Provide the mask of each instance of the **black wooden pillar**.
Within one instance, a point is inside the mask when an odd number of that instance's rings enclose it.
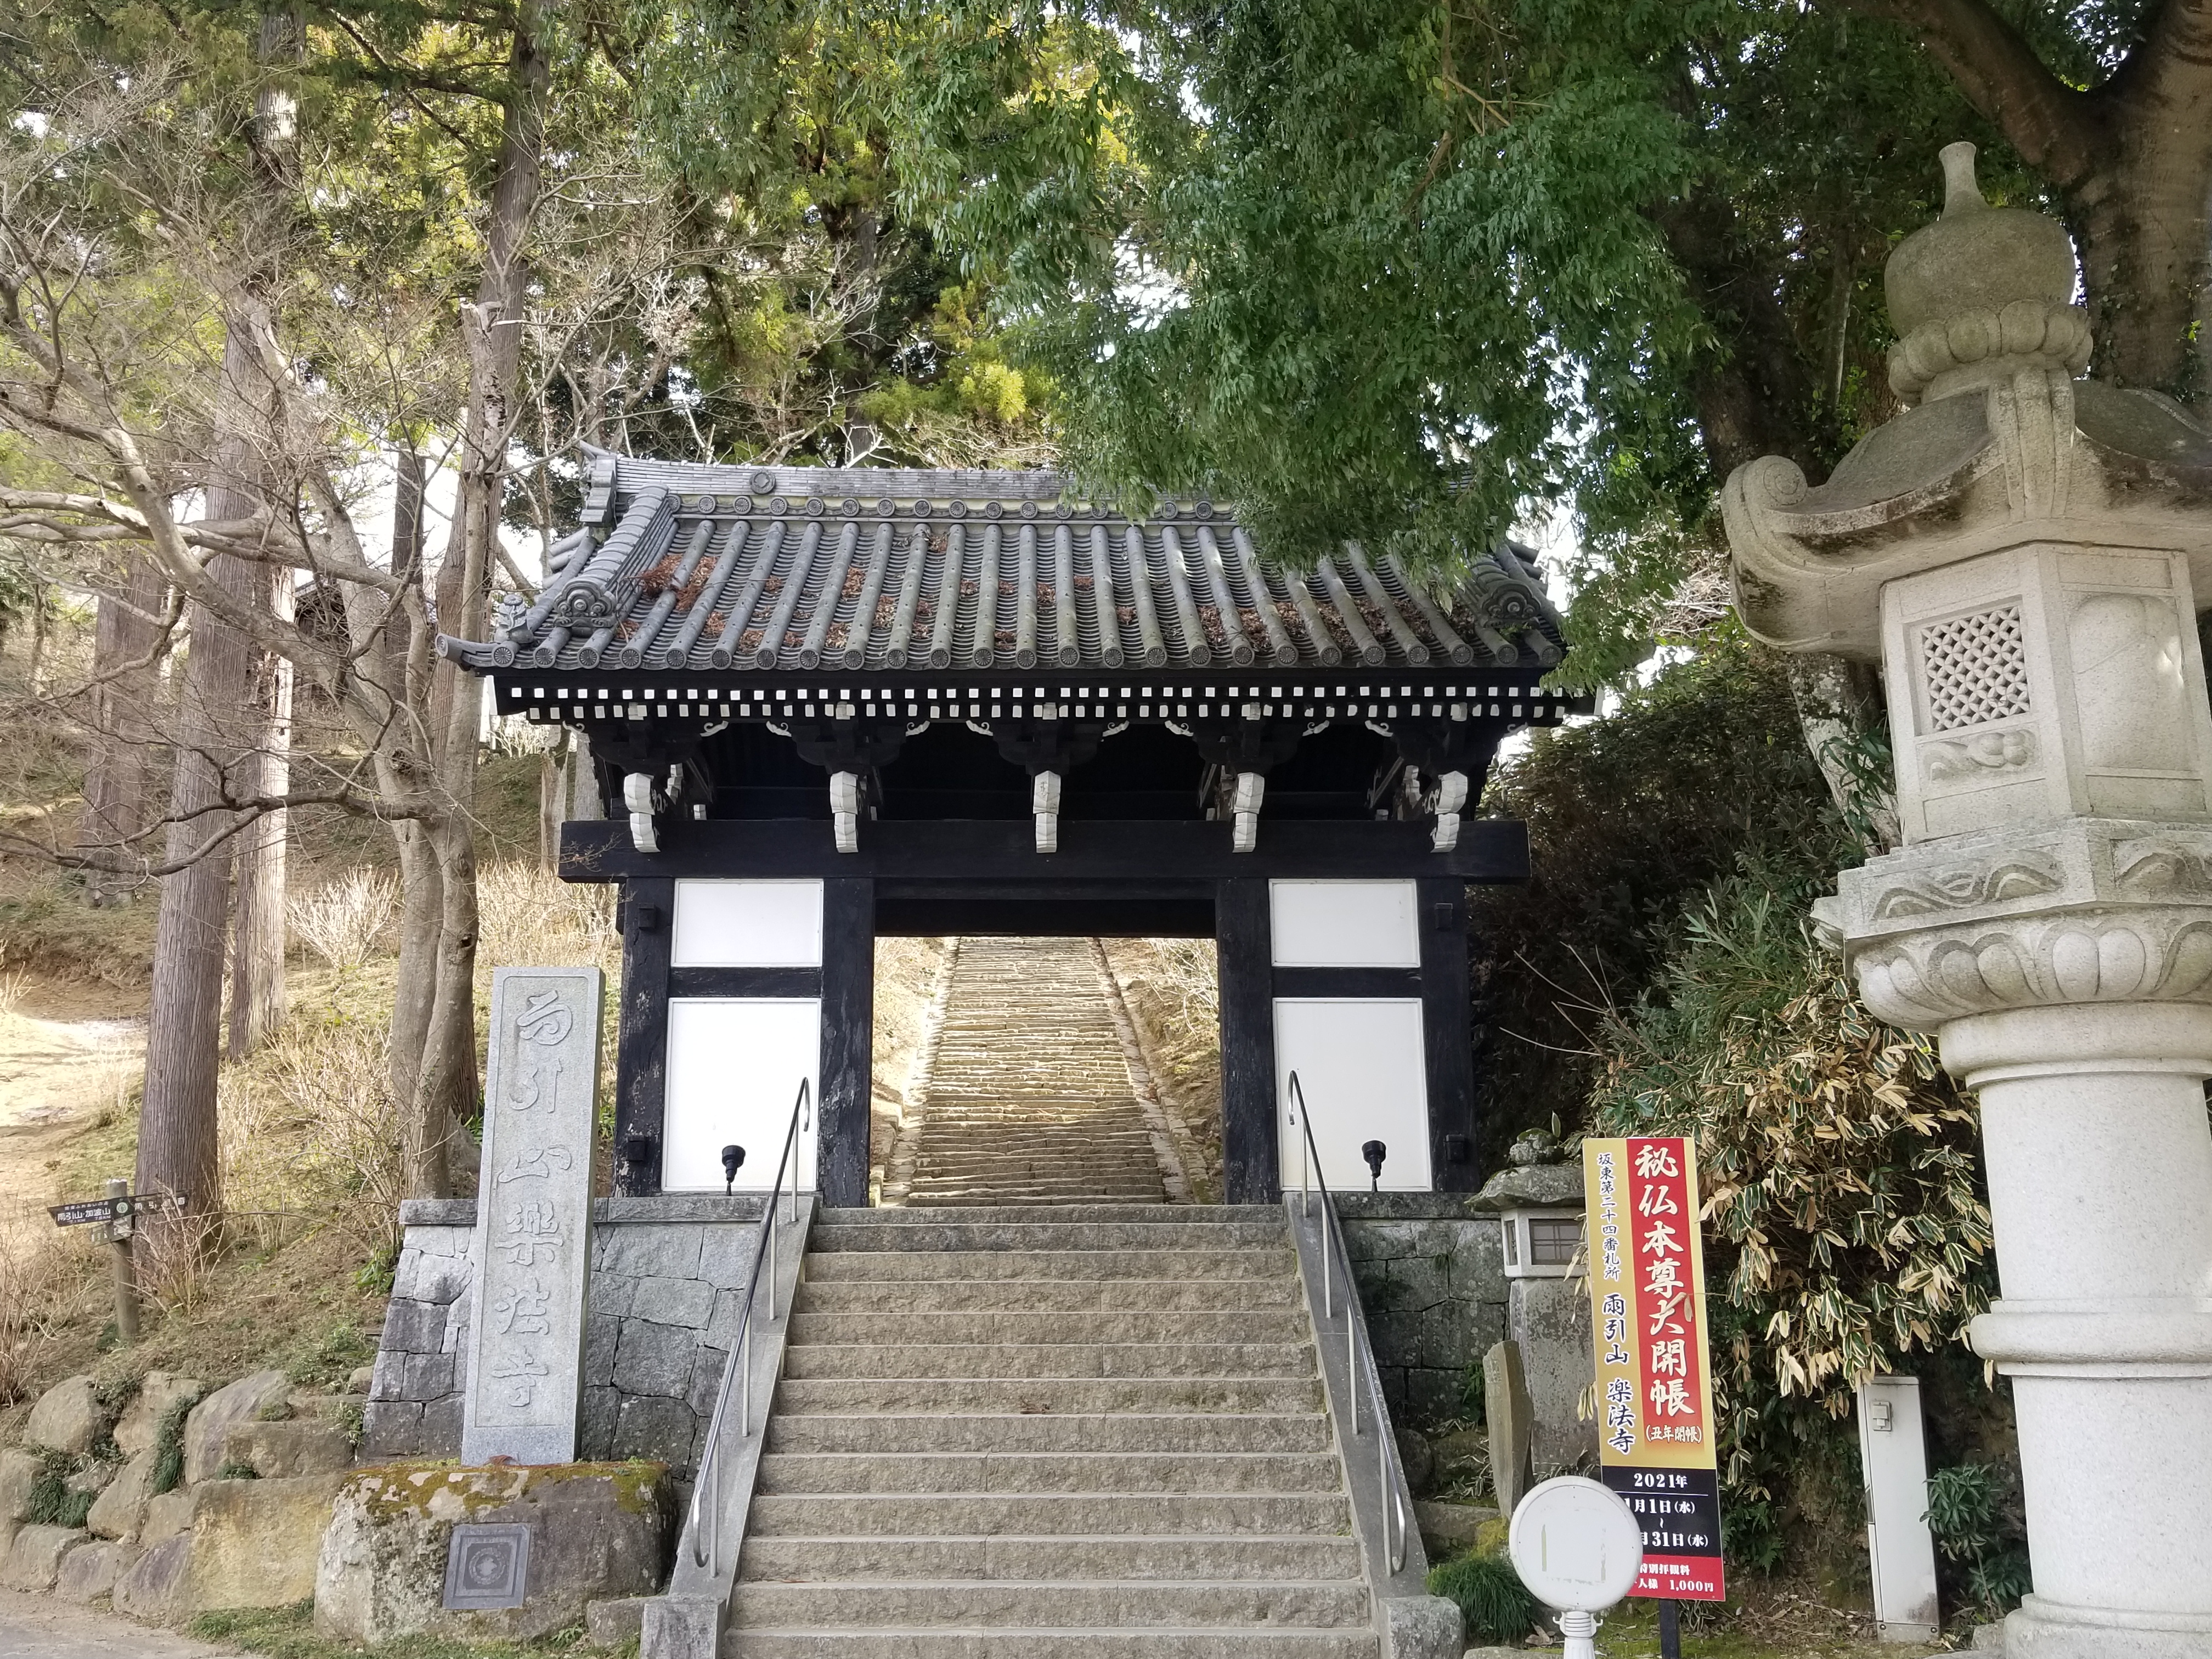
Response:
[[[622,884],[620,902],[623,951],[617,1052],[614,1188],[622,1195],[649,1195],[659,1192],[665,1094],[667,1001],[672,953],[674,883],[671,878],[627,878]]]
[[[871,1161],[872,1002],[875,932],[875,883],[868,878],[840,878],[825,880],[823,895],[817,1176],[821,1201],[825,1206],[862,1207],[868,1206]]]
[[[1480,1173],[1473,1159],[1474,1130],[1469,963],[1465,885],[1455,878],[1421,878],[1417,884],[1420,924],[1420,979],[1433,1183],[1438,1191],[1471,1191],[1479,1188]]]
[[[1279,1196],[1269,885],[1264,878],[1231,878],[1216,884],[1216,924],[1222,1091],[1224,1199],[1231,1204],[1273,1204]]]

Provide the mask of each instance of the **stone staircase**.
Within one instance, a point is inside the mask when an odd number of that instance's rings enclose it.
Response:
[[[813,1228],[745,1530],[721,1653],[742,1659],[1379,1659],[1374,1612],[1317,1367],[1313,1333],[1283,1214],[1273,1208],[1090,1206],[824,1211]]]
[[[942,1014],[911,1117],[887,1164],[884,1201],[917,1206],[1166,1202],[1180,1177],[1161,1124],[1152,1123],[1133,1083],[1094,945],[1089,939],[965,937],[955,941]]]

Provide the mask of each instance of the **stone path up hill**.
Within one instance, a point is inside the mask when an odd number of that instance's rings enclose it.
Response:
[[[823,1211],[811,1232],[740,1555],[721,1659],[1380,1659],[1372,1607],[1287,1226],[1279,1208],[1121,1205]]]
[[[965,937],[954,941],[939,1018],[909,1113],[886,1170],[883,1202],[912,1206],[1162,1203],[1188,1197],[1164,1124],[1135,1085],[1127,1047],[1133,1040],[1095,942],[1087,939],[1009,939]]]

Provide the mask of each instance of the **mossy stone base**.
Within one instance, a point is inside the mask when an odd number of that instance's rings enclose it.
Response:
[[[374,1644],[418,1634],[474,1640],[533,1638],[583,1623],[586,1601],[653,1594],[659,1586],[674,1537],[674,1496],[665,1465],[639,1462],[532,1466],[403,1462],[354,1470],[343,1482],[323,1544],[315,1586],[315,1625],[319,1633]],[[452,1530],[457,1523],[522,1523],[532,1530],[526,1598],[520,1607],[448,1612],[441,1603]]]

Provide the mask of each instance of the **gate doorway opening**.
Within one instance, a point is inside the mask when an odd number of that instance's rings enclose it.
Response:
[[[489,639],[440,638],[441,655],[489,679],[498,710],[585,734],[592,762],[561,842],[564,878],[621,884],[623,953],[616,1088],[617,1194],[716,1196],[769,1184],[788,1146],[797,1183],[842,1209],[882,1197],[896,1146],[875,1146],[874,986],[879,939],[1206,939],[1216,951],[1220,1197],[1264,1205],[1317,1167],[1335,1189],[1466,1190],[1476,1184],[1466,928],[1468,884],[1526,878],[1522,826],[1473,815],[1497,744],[1517,726],[1554,725],[1588,702],[1547,686],[1565,643],[1532,554],[1509,543],[1466,550],[1462,580],[1432,588],[1385,556],[1346,543],[1301,574],[1267,568],[1235,517],[1208,500],[1162,501],[1136,518],[1052,475],[680,465],[590,450],[580,514],[533,603],[505,606]],[[1294,1120],[1285,1103],[1295,1073],[1314,1111]]]
[[[933,939],[879,939],[877,947],[870,1201],[891,1206],[1013,1206],[1049,1204],[1174,1204],[1219,1201],[1221,1132],[1216,979],[1212,941],[973,933]]]

